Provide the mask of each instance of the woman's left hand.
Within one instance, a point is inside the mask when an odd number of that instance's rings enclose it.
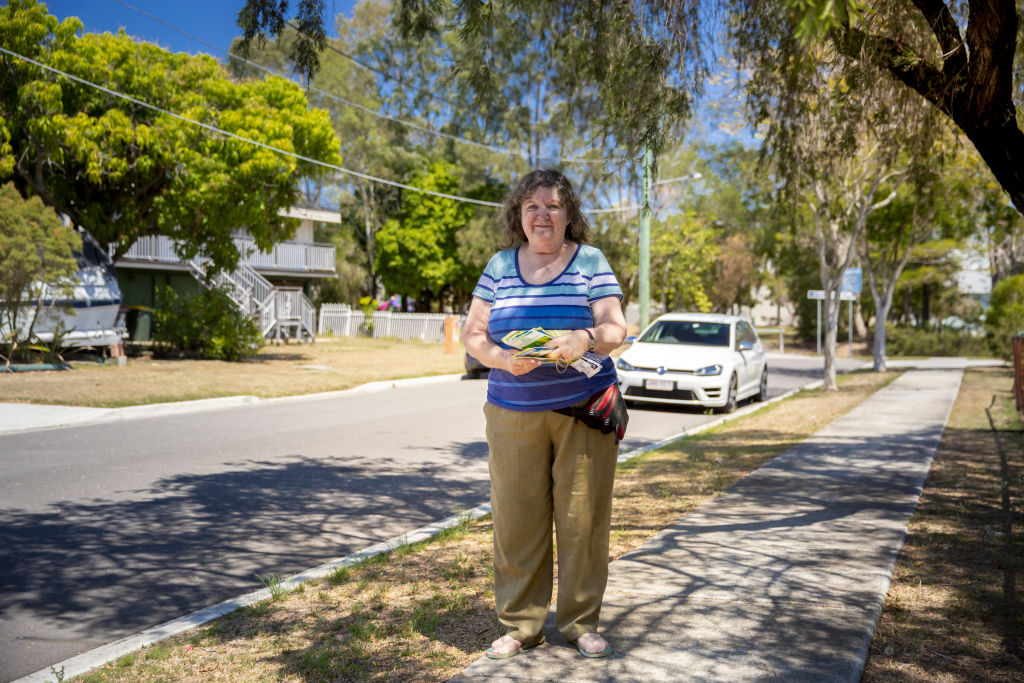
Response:
[[[626,334],[626,325],[618,297],[605,297],[590,304],[594,320],[593,327],[588,328],[593,335],[595,344],[594,351],[599,354],[609,354],[622,343]],[[579,358],[590,350],[591,336],[583,329],[576,329],[549,341],[546,345],[557,348],[551,355],[564,362],[571,362]]]
[[[589,349],[589,337],[581,328],[552,339],[545,346],[553,347],[558,350],[552,352],[552,357],[556,358],[565,362],[571,362],[583,356]]]

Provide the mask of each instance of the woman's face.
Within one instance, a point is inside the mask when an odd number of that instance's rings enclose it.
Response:
[[[568,221],[568,213],[555,187],[538,187],[531,196],[521,204],[521,223],[530,249],[537,253],[557,253],[562,247],[565,241],[565,233]]]

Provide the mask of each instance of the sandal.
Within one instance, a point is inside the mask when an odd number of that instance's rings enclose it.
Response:
[[[515,649],[508,652],[502,653],[495,652],[492,647],[489,647],[485,653],[485,655],[488,659],[499,660],[510,658],[515,656],[526,650],[537,646],[544,642],[544,638],[542,637],[536,642],[526,645],[521,644]]]
[[[606,645],[605,649],[595,652],[591,652],[585,649],[580,643],[580,638],[572,642],[576,645],[579,654],[586,658],[601,658],[609,656],[613,651],[610,645]],[[584,634],[584,636],[591,635],[599,637],[598,634]]]

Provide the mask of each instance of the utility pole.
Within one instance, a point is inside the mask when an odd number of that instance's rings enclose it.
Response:
[[[639,259],[639,331],[643,331],[649,323],[649,312],[650,290],[649,281],[650,259],[650,244],[651,200],[653,181],[653,155],[650,147],[645,145],[642,168],[642,196],[640,230]]]

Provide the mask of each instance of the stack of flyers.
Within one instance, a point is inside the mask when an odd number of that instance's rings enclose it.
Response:
[[[516,357],[534,358],[546,363],[552,363],[556,361],[547,356],[553,349],[542,345],[554,338],[570,332],[566,330],[547,331],[538,326],[529,330],[511,331],[502,338],[502,342],[509,346],[520,350]],[[570,366],[590,378],[601,370],[601,362],[591,357],[589,353],[569,363]]]
[[[550,354],[556,349],[553,347],[536,346],[521,350],[513,356],[517,358],[531,358],[539,360],[543,362],[556,362],[555,359],[550,357]]]
[[[566,333],[566,330],[547,331],[540,327],[536,327],[529,330],[513,331],[508,333],[502,338],[502,342],[517,349],[526,349],[541,346],[545,343],[556,337]]]

